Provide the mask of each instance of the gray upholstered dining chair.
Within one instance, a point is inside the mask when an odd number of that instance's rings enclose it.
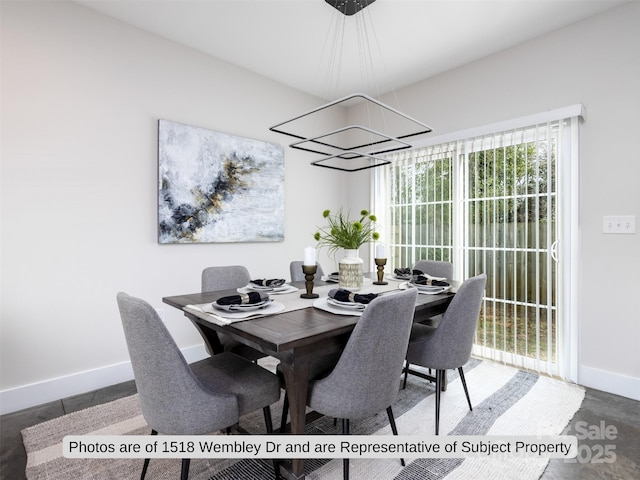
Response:
[[[250,283],[251,279],[250,273],[246,267],[239,265],[231,265],[229,266],[214,266],[203,269],[201,277],[201,291],[206,292],[233,289],[245,286]]]
[[[250,273],[246,267],[238,265],[233,265],[229,266],[214,266],[205,268],[202,272],[201,279],[201,291],[206,292],[235,289],[245,286],[250,283],[251,279]],[[228,336],[218,332],[217,336],[220,345],[216,346],[212,345],[208,337],[197,323],[193,322],[204,339],[206,349],[212,356],[216,350],[221,350],[225,352],[231,352],[253,361],[266,356],[263,353],[237,341]]]
[[[425,260],[419,260],[413,267],[414,270],[419,270],[425,273],[435,277],[443,277],[447,279],[451,280],[453,276],[453,263],[445,261]]]
[[[302,270],[303,261],[292,261],[290,264],[290,277],[292,282],[299,281],[305,281],[305,275]],[[322,267],[318,262],[317,265],[317,269],[315,275],[315,279],[320,279],[324,274]]]
[[[152,430],[151,434],[186,435],[209,434],[236,424],[242,415],[262,408],[268,433],[272,432],[270,405],[278,400],[280,395],[280,382],[276,375],[232,353],[223,353],[189,365],[167,329],[152,306],[140,299],[121,292],[116,295],[143,416]],[[182,459],[181,480],[187,480],[190,459]],[[144,480],[150,459],[145,459],[141,476]]]
[[[417,293],[417,289],[410,289],[405,291],[379,296],[367,306],[351,334],[347,343],[334,368],[324,378],[310,379],[307,403],[310,408],[324,415],[342,419],[343,434],[350,434],[350,420],[368,417],[386,409],[393,434],[398,435],[391,406],[399,393],[401,373],[414,315]],[[349,459],[343,459],[343,479],[349,479]],[[286,418],[287,411],[283,409],[283,418]],[[321,371],[315,365],[313,370]]]
[[[406,357],[406,363],[403,388],[405,388],[408,373],[412,373],[430,380],[435,380],[435,434],[439,434],[440,401],[442,384],[445,370],[450,369],[458,370],[470,410],[473,410],[464,375],[463,367],[470,358],[475,332],[486,284],[486,274],[480,274],[465,281],[458,289],[456,294],[443,315],[442,320],[436,328],[430,326],[417,323],[413,325]],[[435,378],[415,371],[410,371],[411,364],[435,369]]]

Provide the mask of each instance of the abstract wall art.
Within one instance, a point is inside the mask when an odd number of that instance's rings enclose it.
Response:
[[[284,152],[282,146],[164,120],[159,120],[158,129],[158,242],[162,244],[177,243],[259,242],[284,241]]]

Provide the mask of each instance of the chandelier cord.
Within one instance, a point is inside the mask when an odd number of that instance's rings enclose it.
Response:
[[[379,85],[375,75],[374,46],[377,50],[383,70],[387,69],[376,30],[373,26],[373,17],[369,9],[362,14],[361,10],[377,0],[324,0],[335,9],[325,37],[318,67],[316,71],[314,92],[320,92],[321,70],[324,64],[328,65],[324,79],[328,91],[339,93],[345,59],[343,54],[347,48],[349,53],[356,52],[358,59],[346,67],[360,67],[359,77],[364,89],[325,104],[272,126],[269,130],[297,138],[289,147],[325,156],[310,163],[313,165],[352,172],[384,165],[390,163],[389,157],[379,155],[412,147],[405,139],[431,132],[431,127],[376,99],[381,97]],[[354,16],[355,36],[346,34],[347,16]],[[393,84],[391,90],[395,102],[399,104]]]
[[[341,60],[344,52],[344,42],[346,18],[339,10],[335,10],[332,14],[326,33],[314,80],[314,92],[319,91],[322,83],[329,86],[330,97],[335,97],[339,89],[342,71],[342,64]],[[317,123],[321,120],[317,117],[311,132],[319,133],[322,127]],[[320,75],[322,70],[325,75]],[[326,68],[322,67],[326,64]]]
[[[375,40],[376,51],[383,66],[384,66],[384,60],[376,32],[372,14],[370,10],[366,9],[359,14],[361,15],[356,15],[360,65],[360,69],[361,83],[367,87],[370,91],[370,95],[375,98],[380,99],[381,95],[379,85],[375,73],[375,65],[371,37]],[[386,131],[387,126],[383,110],[380,108],[376,108],[377,112],[372,111],[373,105],[365,102],[366,114],[370,125],[374,124],[373,117],[379,115],[380,119],[381,130]],[[375,141],[373,133],[368,133],[371,144]]]

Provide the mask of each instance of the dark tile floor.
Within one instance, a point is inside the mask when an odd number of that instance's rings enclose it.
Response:
[[[76,411],[111,401],[136,393],[135,382],[131,380],[123,383],[83,394],[73,396],[16,412],[0,416],[0,480],[20,480],[25,479],[26,455],[22,441],[21,430],[27,427]]]
[[[598,390],[587,389],[585,398],[579,410],[563,433],[567,435],[576,435],[578,439],[578,457],[569,461],[556,459],[551,460],[541,480],[562,480],[566,479],[597,480],[609,479],[630,480],[640,479],[640,402],[623,397],[606,393]]]
[[[613,479],[620,480],[640,479],[640,402],[588,388],[583,404],[564,433],[579,436],[579,458],[573,461],[551,460],[541,480],[564,480],[568,479],[595,480]],[[26,458],[20,432],[24,428],[65,414],[99,404],[104,403],[135,393],[135,384],[131,381],[92,392],[67,398],[6,415],[0,417],[0,480],[18,480],[25,479]]]

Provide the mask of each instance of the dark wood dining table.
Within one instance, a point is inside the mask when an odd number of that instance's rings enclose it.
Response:
[[[279,360],[290,402],[290,430],[292,434],[303,434],[305,426],[307,393],[310,361],[315,356],[341,351],[346,343],[359,317],[335,314],[313,307],[314,300],[308,300],[308,307],[245,320],[225,325],[221,325],[211,322],[207,314],[198,312],[191,309],[186,310],[187,306],[211,303],[224,296],[236,294],[235,289],[226,291],[206,292],[163,297],[163,302],[184,312],[186,316],[196,324],[206,338],[214,352],[219,348],[218,332],[228,335],[238,341]],[[415,310],[414,322],[429,322],[430,318],[444,312],[453,297],[454,293],[450,292],[434,295],[419,295]],[[285,465],[289,479],[299,480],[304,478],[304,459],[295,459]],[[304,292],[304,282],[290,282],[290,285],[301,288],[300,293]],[[398,284],[394,282],[389,282],[389,291],[397,290]],[[314,286],[319,287],[330,284],[317,280]],[[391,326],[394,319],[389,319]]]

